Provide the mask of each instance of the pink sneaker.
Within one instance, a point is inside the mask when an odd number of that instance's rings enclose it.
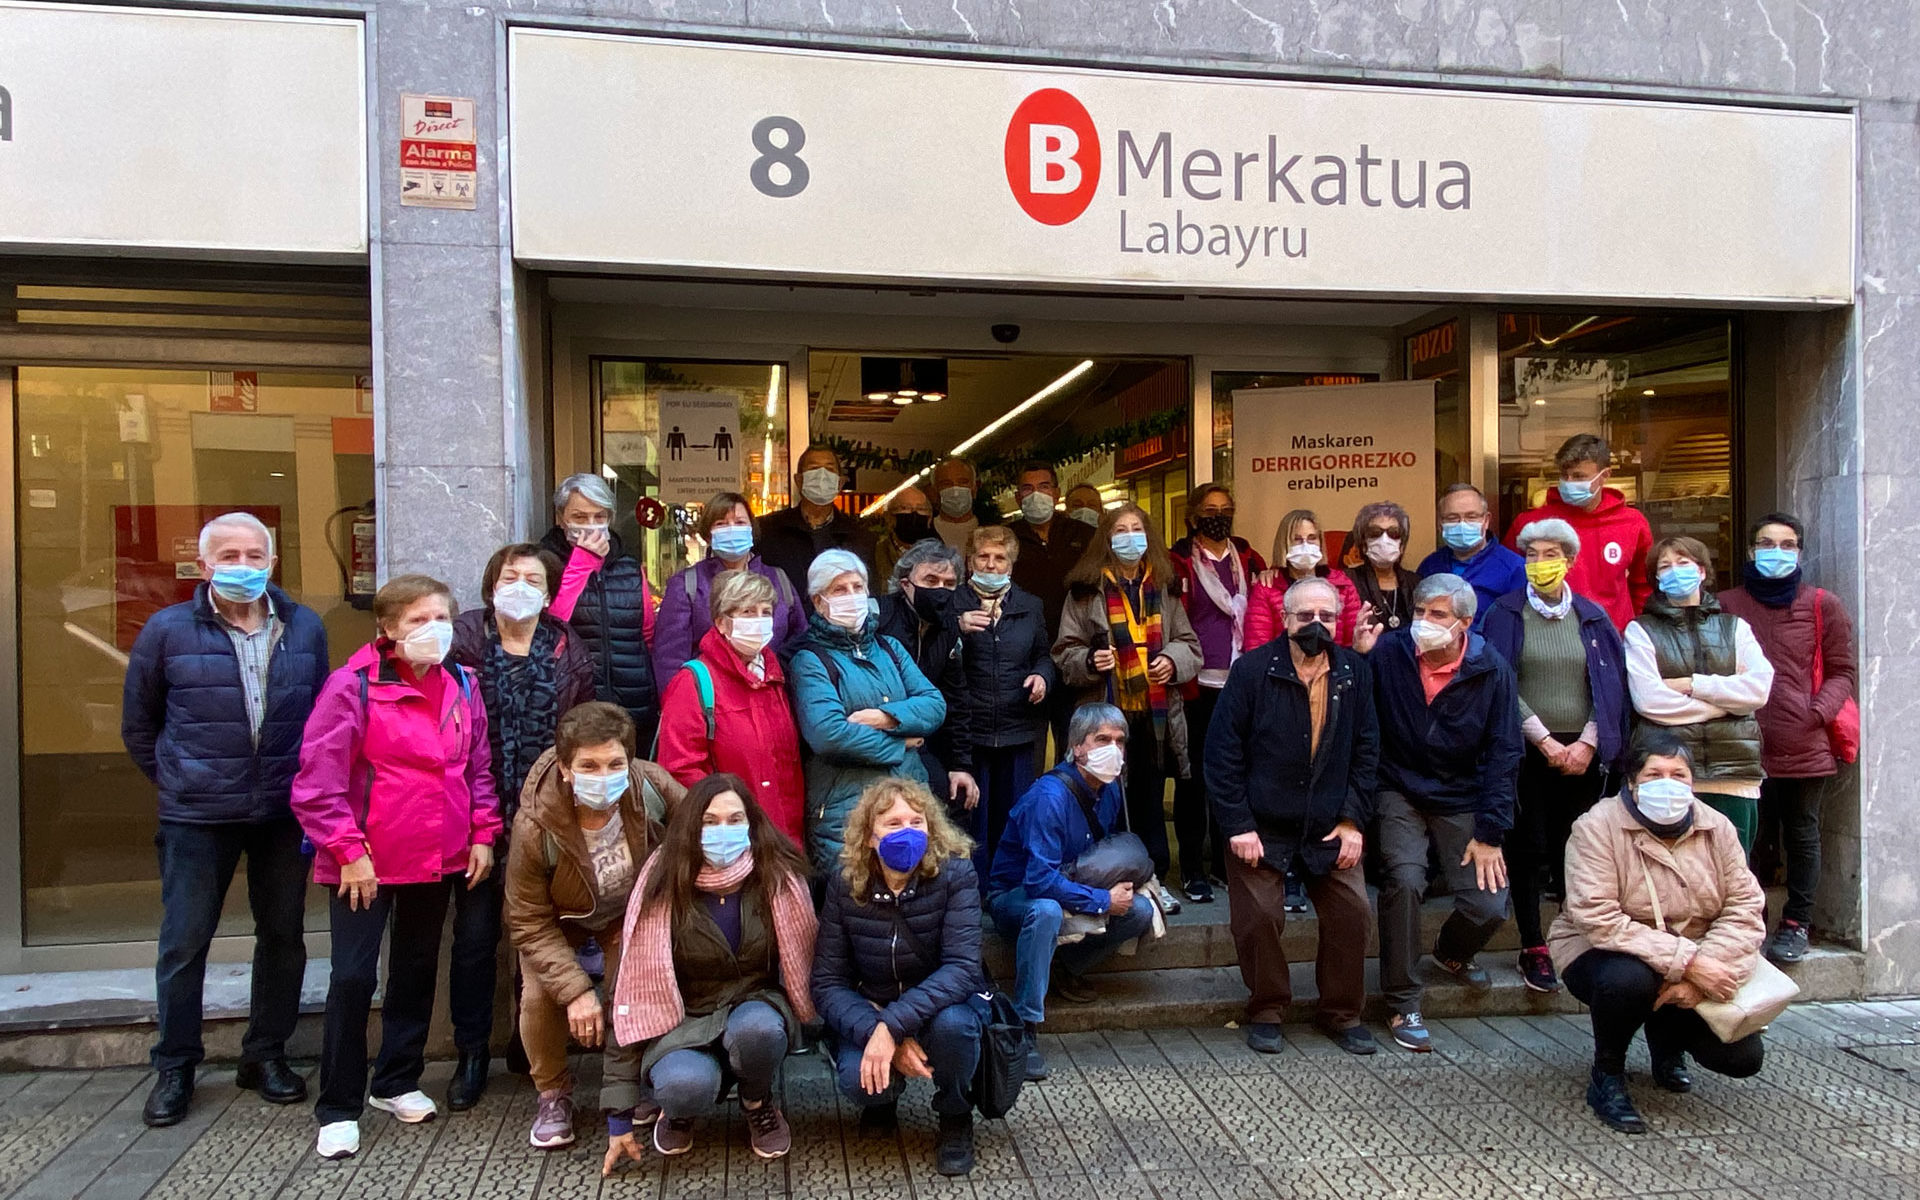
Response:
[[[540,1092],[538,1099],[538,1108],[529,1137],[530,1145],[542,1149],[555,1149],[569,1146],[575,1141],[574,1124],[574,1111],[570,1093],[559,1089]]]

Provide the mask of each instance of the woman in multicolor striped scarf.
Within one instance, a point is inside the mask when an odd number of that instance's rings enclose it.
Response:
[[[1107,510],[1085,555],[1068,575],[1069,593],[1051,653],[1064,685],[1076,691],[1075,703],[1108,702],[1120,708],[1129,717],[1129,739],[1125,779],[1129,825],[1147,846],[1158,875],[1166,877],[1170,864],[1165,801],[1165,781],[1189,776],[1187,732],[1181,697],[1181,685],[1191,685],[1202,667],[1201,649],[1182,605],[1167,592],[1175,577],[1161,534],[1146,511],[1129,502]]]

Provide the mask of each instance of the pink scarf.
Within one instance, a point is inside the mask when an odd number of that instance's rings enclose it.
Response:
[[[631,1045],[665,1034],[679,1025],[686,1015],[673,962],[670,908],[662,903],[642,912],[641,898],[660,857],[657,853],[647,863],[633,889],[624,924],[621,966],[614,990],[614,1028],[620,1044]],[[806,883],[797,877],[772,897],[771,916],[785,994],[799,1020],[809,1023],[817,1018],[810,996],[810,978],[817,923]],[[702,892],[727,893],[739,888],[753,872],[753,855],[750,849],[726,868],[703,866],[694,884]]]

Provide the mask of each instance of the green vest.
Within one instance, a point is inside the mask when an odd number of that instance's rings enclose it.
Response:
[[[1715,596],[1703,590],[1699,606],[1677,607],[1656,591],[1639,620],[1653,647],[1661,678],[1683,678],[1697,674],[1730,676],[1738,673],[1736,635],[1738,617],[1723,612]],[[1724,717],[1689,725],[1665,726],[1641,720],[1636,727],[1636,738],[1658,729],[1673,735],[1687,747],[1692,757],[1695,780],[1762,779],[1759,724],[1753,715]]]

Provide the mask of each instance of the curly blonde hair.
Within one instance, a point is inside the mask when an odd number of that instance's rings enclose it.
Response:
[[[869,843],[876,818],[901,799],[927,820],[928,847],[916,871],[924,878],[936,877],[946,860],[970,855],[973,841],[950,820],[945,808],[922,783],[892,775],[867,785],[847,819],[840,859],[841,871],[856,902],[865,904],[879,866],[876,853]]]

